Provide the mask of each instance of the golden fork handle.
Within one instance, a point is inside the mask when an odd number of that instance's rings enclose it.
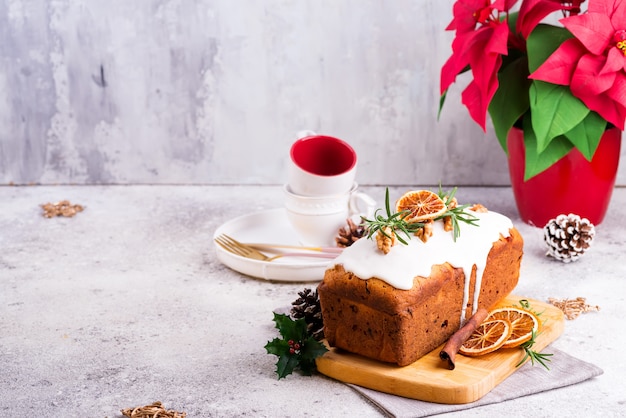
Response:
[[[283,257],[297,257],[318,258],[333,259],[337,257],[338,254],[332,253],[312,253],[314,254],[308,253],[282,253],[284,254],[279,254],[262,261],[270,262]]]
[[[336,254],[340,254],[343,250],[343,248],[337,247],[313,247],[299,246],[289,245],[273,244],[251,243],[245,243],[245,245],[252,247],[259,250],[285,249],[299,250],[306,251],[313,251],[323,253]]]

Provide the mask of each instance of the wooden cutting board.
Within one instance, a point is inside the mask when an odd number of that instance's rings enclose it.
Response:
[[[460,404],[474,402],[489,392],[517,369],[516,365],[524,356],[524,351],[520,348],[500,349],[495,352],[478,357],[467,357],[457,354],[455,370],[448,370],[445,363],[439,357],[442,345],[414,363],[403,367],[373,360],[341,350],[333,348],[317,360],[317,367],[320,372],[330,377],[346,383],[350,383],[379,391],[414,399],[445,404]],[[542,315],[538,316],[543,322],[542,332],[537,336],[534,351],[541,351],[560,336],[564,328],[564,315],[560,310],[552,305],[527,298],[532,309]],[[516,304],[524,297],[509,296],[497,306],[504,306]],[[535,367],[544,367],[535,363]]]

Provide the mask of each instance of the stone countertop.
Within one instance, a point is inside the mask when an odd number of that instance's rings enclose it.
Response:
[[[0,416],[85,417],[120,417],[120,409],[160,401],[168,408],[187,412],[187,417],[232,416],[381,416],[381,411],[344,384],[320,375],[309,377],[293,374],[279,381],[274,373],[276,358],[265,353],[264,344],[278,335],[272,320],[272,309],[290,304],[308,283],[278,283],[246,277],[222,265],[216,258],[211,238],[216,227],[235,216],[282,206],[282,192],[279,186],[9,186],[0,188]],[[620,353],[626,346],[623,319],[626,308],[626,189],[616,188],[607,218],[598,228],[593,248],[576,263],[565,264],[546,258],[541,229],[520,223],[509,188],[465,188],[458,191],[459,202],[479,202],[512,218],[525,240],[525,254],[516,294],[535,299],[586,297],[588,303],[602,308],[565,323],[565,332],[552,346],[601,367],[605,374],[584,383],[498,404],[467,410],[462,416],[542,416],[618,416],[626,412],[626,362]],[[85,210],[72,218],[43,218],[41,204],[65,199],[85,206]],[[361,187],[382,204],[384,187]]]

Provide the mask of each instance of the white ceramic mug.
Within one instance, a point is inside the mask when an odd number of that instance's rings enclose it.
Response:
[[[326,196],[346,193],[350,191],[356,178],[357,156],[353,148],[343,140],[329,136],[316,134],[310,131],[303,131],[298,134],[299,138],[291,145],[288,172],[288,178],[287,183],[294,194],[305,196]]]
[[[352,188],[347,192],[340,194],[318,197],[304,196],[294,193],[288,184],[284,186],[285,206],[288,218],[302,245],[313,246],[336,246],[335,238],[340,228],[346,225],[348,218],[357,218],[361,216],[371,217],[377,204],[369,195],[357,191],[358,185],[354,182]],[[361,222],[355,219],[356,224]]]

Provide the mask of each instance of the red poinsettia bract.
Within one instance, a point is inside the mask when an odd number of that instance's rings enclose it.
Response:
[[[591,0],[589,4],[587,13],[569,17],[559,20],[575,37],[567,40],[529,77],[535,79],[561,85],[569,86],[573,94],[592,110],[596,112],[609,122],[623,130],[626,117],[626,0]]]
[[[580,4],[585,0],[524,0],[520,6],[519,17],[517,21],[516,30],[526,39],[535,27],[547,16],[553,12],[560,10],[568,12],[572,15],[580,13]]]
[[[454,18],[446,30],[456,30],[456,36],[452,44],[453,53],[442,68],[440,89],[442,95],[455,80],[457,75],[469,65],[473,75],[473,79],[462,93],[462,103],[467,107],[472,118],[485,130],[487,110],[490,102],[498,87],[498,80],[497,75],[502,63],[502,55],[507,55],[507,41],[509,34],[508,22],[499,18],[499,12],[508,10],[517,0],[458,0],[455,4],[453,10]]]

